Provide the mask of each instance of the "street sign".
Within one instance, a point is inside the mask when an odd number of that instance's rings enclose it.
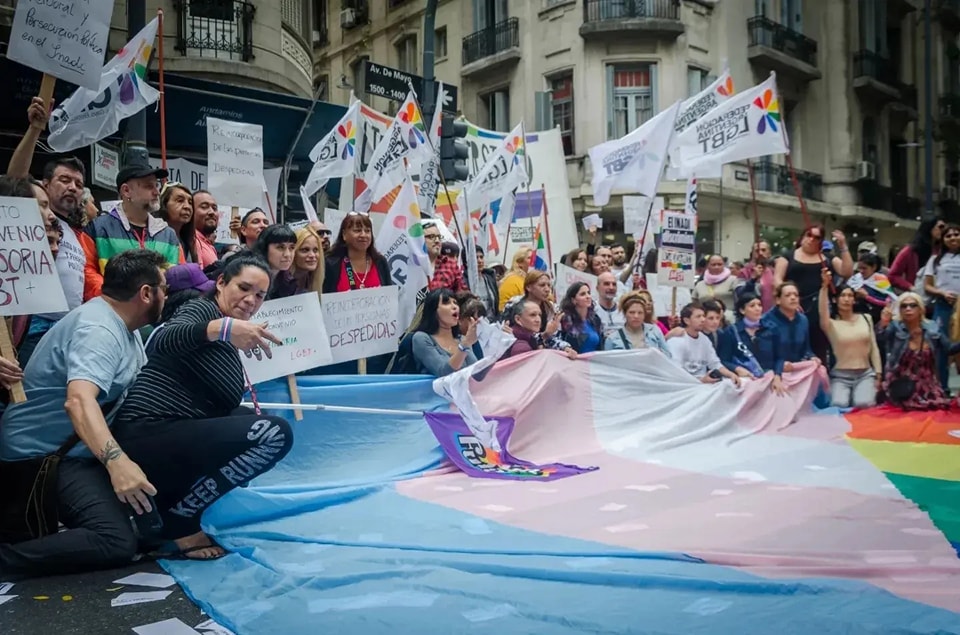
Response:
[[[419,100],[423,100],[425,79],[422,77],[366,60],[364,64],[365,85],[362,89],[368,94],[381,97],[400,102],[405,100],[410,84],[412,84]],[[447,113],[456,114],[458,103],[458,91],[456,86],[444,84],[444,88],[447,95],[443,109]],[[438,88],[438,83],[432,80],[430,87],[435,101]]]

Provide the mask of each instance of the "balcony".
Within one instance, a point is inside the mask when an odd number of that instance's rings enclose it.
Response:
[[[932,0],[933,19],[949,30],[956,32],[960,31],[960,0]]]
[[[890,60],[873,51],[861,50],[853,54],[853,86],[862,101],[872,103],[879,106],[895,101],[899,101],[902,97],[901,89],[905,86],[899,81],[897,69]]]
[[[684,33],[685,28],[680,18],[681,12],[681,4],[679,0],[583,0],[583,22],[578,31],[582,38],[599,40],[611,37],[658,37],[673,39]]]
[[[461,76],[466,77],[501,69],[506,65],[516,63],[520,58],[521,54],[519,42],[519,19],[513,16],[492,26],[466,36],[462,43],[462,60]]]
[[[890,104],[891,114],[898,114],[911,121],[918,119],[918,92],[915,85],[899,82],[899,86],[900,98]]]
[[[761,162],[754,165],[754,177],[757,190],[794,197],[796,193],[788,168],[783,165],[767,162]],[[822,175],[801,170],[796,170],[797,179],[802,195],[805,200],[823,201],[823,186]]]
[[[765,17],[758,16],[748,19],[747,24],[749,36],[748,57],[751,62],[766,71],[772,71],[804,81],[818,80],[823,76],[817,67],[817,42],[806,36]]]
[[[916,219],[922,213],[922,202],[918,199],[914,198],[902,193],[901,188],[894,188],[882,185],[874,179],[860,179],[855,182],[855,187],[858,193],[859,204],[863,207],[889,212],[902,219]]]
[[[253,24],[256,8],[252,3],[240,0],[225,1],[219,0],[175,0],[174,7],[178,14],[176,44],[174,48],[184,56],[248,62],[254,59],[253,48]]]

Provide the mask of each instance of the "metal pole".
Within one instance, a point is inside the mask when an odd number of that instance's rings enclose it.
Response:
[[[925,202],[925,217],[934,216],[933,191],[933,131],[934,121],[933,116],[932,61],[932,31],[931,0],[924,0],[924,90],[925,112],[924,132]]]
[[[144,164],[149,163],[149,154],[146,143],[146,116],[147,108],[127,119],[124,132],[123,153],[122,164],[128,165],[133,163]],[[146,23],[146,5],[145,0],[127,0],[127,40],[144,28]]]
[[[423,59],[423,69],[424,85],[419,99],[421,103],[421,111],[425,121],[432,121],[435,105],[434,71],[435,51],[435,22],[438,0],[427,0],[424,17],[424,27],[423,40],[424,44]]]

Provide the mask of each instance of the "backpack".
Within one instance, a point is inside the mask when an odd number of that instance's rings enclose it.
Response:
[[[388,374],[419,374],[420,372],[413,354],[413,348],[412,344],[413,336],[413,331],[404,335],[399,344],[397,352],[394,355],[388,367]]]

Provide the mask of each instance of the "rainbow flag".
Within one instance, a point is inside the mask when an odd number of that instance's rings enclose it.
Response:
[[[534,250],[531,256],[530,263],[530,267],[542,271],[549,271],[549,257],[545,242],[545,237],[541,230],[542,225],[538,222],[534,238]]]

